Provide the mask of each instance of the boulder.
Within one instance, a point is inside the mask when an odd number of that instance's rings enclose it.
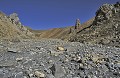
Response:
[[[52,73],[55,77],[55,78],[59,78],[63,77],[66,73],[65,69],[60,65],[58,64],[53,65],[50,69],[51,69]]]

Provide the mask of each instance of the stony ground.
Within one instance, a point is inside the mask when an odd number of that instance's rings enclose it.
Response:
[[[120,48],[111,47],[111,46],[96,45],[84,44],[77,42],[66,42],[59,40],[51,39],[53,40],[48,40],[42,39],[44,40],[28,40],[14,41],[10,42],[3,40],[0,41],[0,78],[120,78]]]

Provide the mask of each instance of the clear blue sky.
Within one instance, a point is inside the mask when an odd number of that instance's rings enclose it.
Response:
[[[71,26],[75,24],[75,20],[78,18],[80,19],[81,23],[83,23],[96,15],[95,14],[96,11],[99,7],[100,6],[105,3],[115,3],[120,0],[0,0],[0,10],[2,11],[8,15],[14,12],[18,13],[20,20],[21,21],[23,25],[28,26],[34,29],[47,29],[60,27]]]

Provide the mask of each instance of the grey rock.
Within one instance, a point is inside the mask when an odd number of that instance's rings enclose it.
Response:
[[[35,71],[35,73],[34,73],[36,77],[37,75],[37,78],[45,78],[45,74],[43,72],[39,71]]]
[[[48,54],[48,51],[54,47],[52,46],[57,44],[58,40],[52,40],[54,41],[47,39],[49,40],[35,40],[37,41],[29,40],[21,40],[21,42],[8,45],[4,43],[5,47],[15,47],[17,48],[22,52],[18,53],[4,52],[0,52],[0,77],[6,78],[10,77],[11,78],[25,78],[36,78],[43,77],[43,76],[47,78],[75,78],[73,77],[84,78],[86,77],[91,78],[100,78],[101,75],[101,78],[105,77],[108,78],[112,77],[119,78],[119,64],[116,63],[119,63],[120,55],[120,48],[115,48],[117,47],[99,45],[91,44],[82,44],[78,42],[72,43],[71,42],[67,43],[64,42],[64,46],[72,47],[72,50],[70,50],[70,49],[64,52],[64,53],[57,56],[54,56],[50,54]],[[91,54],[97,54],[97,56],[101,58],[97,58],[97,60],[98,60],[105,61],[103,62],[92,62],[94,61],[89,58],[93,58],[93,55]],[[35,49],[35,53],[34,51],[30,51],[30,49]],[[40,48],[38,47],[37,49],[36,46],[40,46]],[[104,58],[99,56],[105,56]],[[67,59],[68,59],[68,61],[64,61]],[[58,42],[61,43],[61,42],[62,41]],[[41,49],[42,46],[43,49]],[[94,59],[95,61],[96,61],[96,59]]]
[[[7,52],[16,53],[18,52],[18,49],[14,48],[8,48],[7,50],[9,51]]]
[[[58,78],[63,77],[66,73],[66,72],[62,66],[58,65],[56,65],[55,77]]]
[[[20,72],[16,74],[15,77],[16,78],[24,78],[23,73],[24,72]]]
[[[48,74],[47,77],[48,78],[55,78],[52,74]]]
[[[120,63],[115,64],[118,65],[116,66],[120,68]]]
[[[16,62],[11,60],[7,60],[9,61],[0,61],[0,67],[6,67],[15,66],[16,64]]]
[[[4,71],[2,70],[0,70],[0,77],[3,78],[4,76]]]
[[[60,65],[56,64],[54,65],[50,68],[52,72],[52,74],[56,77],[54,78],[59,78],[63,77],[66,73],[65,69]]]

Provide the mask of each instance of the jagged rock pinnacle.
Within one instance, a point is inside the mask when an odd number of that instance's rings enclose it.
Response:
[[[12,22],[13,23],[18,24],[19,22],[18,14],[16,13],[11,13],[13,14],[9,14],[11,15],[9,16]]]
[[[78,19],[76,19],[75,29],[78,29],[81,24],[80,25],[80,20]]]

